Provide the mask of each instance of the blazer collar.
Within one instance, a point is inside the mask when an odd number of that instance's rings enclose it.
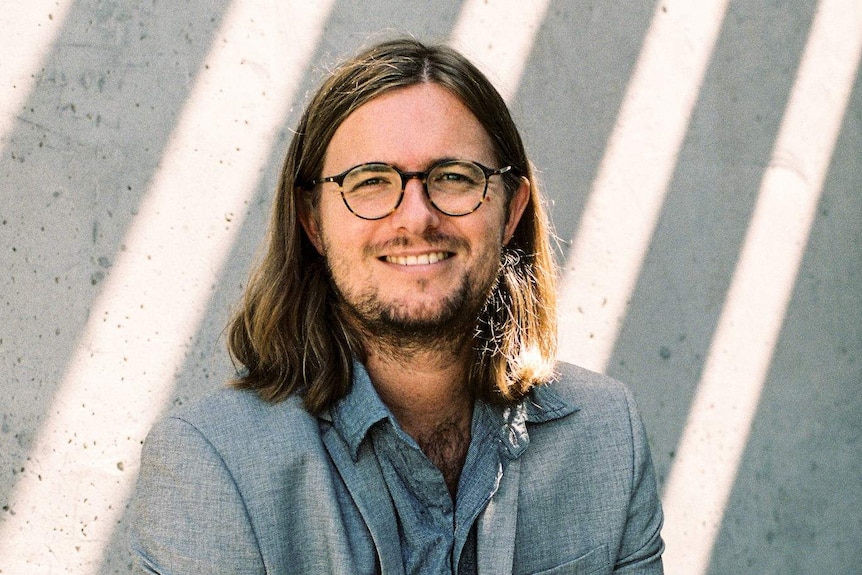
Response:
[[[523,402],[526,412],[526,421],[530,423],[542,423],[563,417],[579,410],[577,406],[558,394],[554,385],[559,375],[546,384],[534,386]]]
[[[396,575],[403,575],[403,567],[395,509],[385,484],[377,459],[369,442],[360,443],[356,455],[351,453],[349,445],[332,424],[321,423],[321,435],[325,446],[354,503],[362,516],[374,542],[380,563],[381,572]]]
[[[327,421],[321,427],[324,444],[368,527],[377,548],[383,573],[403,573],[394,506],[386,490],[381,488],[384,481],[370,442],[363,441],[373,425],[388,418],[398,427],[387,407],[379,398],[363,365],[354,360],[352,390],[320,419]],[[501,471],[495,491],[485,510],[481,514],[477,525],[478,573],[498,573],[511,571],[517,513],[520,476],[520,457],[530,444],[527,423],[539,424],[563,417],[578,410],[575,405],[557,393],[552,382],[535,387],[522,402],[509,406],[476,406],[490,411],[493,418],[502,423],[496,427],[500,439]],[[496,550],[490,554],[484,550]]]
[[[395,428],[399,428],[390,411],[380,399],[363,364],[354,358],[353,365],[353,383],[350,392],[333,407],[325,419],[331,420],[334,427],[347,444],[352,460],[357,461],[360,445],[373,425],[382,420],[389,419]],[[499,428],[501,441],[509,457],[513,459],[519,457],[530,443],[526,424],[544,423],[565,416],[578,410],[576,406],[559,395],[555,390],[553,380],[547,384],[534,387],[524,400],[514,405],[494,408],[493,410],[504,422]]]
[[[498,427],[503,453],[510,459],[517,459],[527,449],[530,440],[526,423],[539,424],[560,418],[578,410],[576,406],[558,395],[550,385],[535,386],[524,400],[511,406],[494,407],[498,418],[502,419],[503,424]]]

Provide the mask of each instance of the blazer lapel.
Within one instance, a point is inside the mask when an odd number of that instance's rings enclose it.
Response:
[[[360,446],[356,462],[351,456],[347,445],[332,427],[328,428],[322,435],[327,450],[372,536],[380,562],[381,573],[403,575],[404,571],[395,511],[376,458],[368,441]]]
[[[506,468],[501,478],[498,489],[479,518],[477,529],[477,559],[479,575],[493,575],[512,572],[514,555],[514,544],[517,520],[518,500],[520,473],[520,458],[505,461]]]

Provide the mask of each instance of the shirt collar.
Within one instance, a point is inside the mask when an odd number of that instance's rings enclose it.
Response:
[[[548,384],[535,386],[522,401],[510,406],[496,407],[498,421],[502,419],[503,424],[498,427],[500,443],[509,458],[516,459],[527,449],[530,439],[526,424],[538,424],[548,422],[565,416],[579,410],[576,406],[562,397],[553,389],[553,381]]]
[[[553,380],[547,384],[534,387],[522,401],[510,406],[486,406],[493,414],[502,444],[509,456],[514,459],[520,456],[529,444],[529,436],[526,423],[543,423],[563,417],[578,410],[577,406],[562,397],[554,390]],[[336,430],[348,445],[352,458],[357,459],[360,445],[372,426],[382,420],[389,419],[394,427],[398,426],[389,410],[379,397],[362,362],[353,360],[353,382],[350,392],[335,404],[329,415]]]
[[[363,364],[355,359],[353,365],[353,380],[351,389],[347,395],[336,403],[330,411],[331,419],[336,430],[348,445],[353,459],[357,460],[359,447],[370,428],[379,421],[392,417],[390,411],[380,399]]]

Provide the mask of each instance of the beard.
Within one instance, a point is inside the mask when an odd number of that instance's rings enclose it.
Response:
[[[502,264],[500,251],[489,248],[480,259],[488,263],[465,273],[448,294],[435,301],[403,301],[383,293],[383,289],[372,282],[360,287],[349,280],[351,264],[342,257],[323,258],[330,285],[335,295],[333,310],[347,327],[367,346],[393,357],[420,351],[439,351],[460,354],[476,335],[479,318],[498,283]],[[423,235],[426,244],[442,251],[454,252],[467,251],[467,247],[462,239],[430,231]],[[409,246],[410,242],[401,236],[382,244],[365,248],[365,257],[373,257],[386,249]],[[421,293],[426,286],[421,282],[416,287]],[[325,249],[330,255],[336,250]]]
[[[367,287],[362,290],[354,291],[340,287],[329,261],[325,260],[330,285],[335,293],[335,310],[366,344],[382,351],[398,355],[411,351],[430,350],[459,352],[475,336],[479,318],[498,283],[499,270],[477,283],[477,278],[465,273],[455,290],[441,300],[428,304],[419,305],[387,300],[375,287]]]
[[[464,277],[459,287],[432,310],[426,308],[409,310],[403,305],[383,301],[376,291],[367,291],[354,297],[346,297],[334,282],[331,284],[336,292],[340,311],[352,325],[373,339],[376,348],[405,351],[416,350],[460,350],[465,342],[474,336],[479,316],[496,281],[490,286],[478,289],[470,284],[469,278]]]

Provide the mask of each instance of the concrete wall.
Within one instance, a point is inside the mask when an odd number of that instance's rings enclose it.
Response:
[[[860,0],[600,2],[477,2],[361,1],[299,2],[38,0],[4,7],[0,19],[0,335],[0,573],[127,573],[125,505],[136,474],[139,445],[154,417],[221,385],[230,370],[220,335],[264,230],[278,166],[306,96],[332,63],[373,38],[400,33],[463,45],[505,87],[542,181],[560,241],[563,357],[628,381],[643,411],[668,512],[668,573],[858,574],[862,572],[862,179],[862,81],[858,72],[862,30]]]

